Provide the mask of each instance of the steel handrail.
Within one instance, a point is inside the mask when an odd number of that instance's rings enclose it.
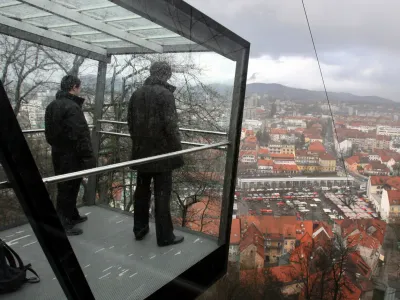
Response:
[[[88,176],[97,175],[127,167],[135,166],[147,163],[159,161],[168,158],[176,157],[176,156],[198,152],[210,149],[214,149],[222,146],[226,146],[230,144],[228,141],[219,143],[178,151],[146,158],[118,163],[94,168],[75,172],[43,178],[43,183],[48,184],[52,183],[52,184],[66,181],[84,177]],[[8,188],[11,187],[10,182],[0,182],[0,189]]]
[[[124,137],[131,137],[130,134],[124,133],[113,132],[107,131],[99,131],[98,133],[104,134],[106,135],[110,135]],[[209,144],[200,143],[190,142],[182,141],[181,144],[193,146],[202,146],[211,145]],[[226,149],[226,147],[219,147],[219,149]]]
[[[209,134],[226,136],[228,135],[226,132],[212,131],[196,129],[180,128],[179,129],[180,131],[191,132],[202,133]],[[127,122],[108,120],[104,120],[102,119],[97,121],[100,123],[104,123],[122,125],[128,125],[128,123]]]

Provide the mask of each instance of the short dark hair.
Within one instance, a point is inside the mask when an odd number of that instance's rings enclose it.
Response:
[[[76,86],[76,87],[80,87],[81,83],[81,81],[78,77],[71,75],[67,75],[63,77],[61,81],[61,90],[69,92],[70,91]]]
[[[165,61],[157,61],[152,64],[150,68],[150,73],[151,75],[156,77],[171,76],[172,74],[172,69],[169,63]]]

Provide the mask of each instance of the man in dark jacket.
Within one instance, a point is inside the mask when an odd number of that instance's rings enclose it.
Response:
[[[61,82],[61,90],[57,92],[56,97],[47,107],[45,113],[45,134],[47,142],[52,146],[52,160],[55,173],[57,175],[73,172],[95,167],[96,163],[93,154],[90,131],[82,109],[84,99],[79,96],[81,89],[81,81],[76,76],[66,75]],[[73,226],[87,220],[87,216],[80,216],[76,206],[76,202],[82,180],[82,178],[62,182],[57,184],[57,211],[60,217],[62,223],[68,235],[77,235],[82,234],[82,230]]]
[[[132,159],[139,159],[182,150],[181,141],[178,125],[178,118],[173,94],[175,87],[167,83],[172,74],[170,65],[165,62],[154,62],[150,69],[150,77],[146,79],[144,85],[134,92],[130,100],[128,111],[128,121],[129,129],[132,140]],[[158,246],[166,246],[183,242],[183,237],[174,236],[173,227],[170,211],[170,201],[172,189],[172,171],[183,166],[183,156],[178,156],[171,158],[140,165],[131,168],[138,171],[137,178],[137,185],[134,197],[134,233],[137,240],[142,240],[149,231],[149,210],[151,194],[151,180],[154,180],[156,234]]]

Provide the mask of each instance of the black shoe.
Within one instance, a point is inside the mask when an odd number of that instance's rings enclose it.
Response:
[[[182,236],[175,236],[175,238],[171,241],[162,242],[158,242],[158,246],[160,247],[163,247],[177,244],[182,243],[184,241],[184,237]]]
[[[60,216],[60,219],[63,226],[66,232],[67,236],[72,236],[79,235],[83,233],[83,230],[79,228],[74,228],[75,224],[73,220]]]
[[[134,229],[134,232],[136,240],[143,240],[145,236],[149,233],[149,226],[147,226],[141,230],[137,232],[136,233]]]
[[[86,216],[81,216],[79,215],[78,217],[71,219],[71,222],[75,225],[81,223],[82,223],[88,220],[88,217]]]
[[[83,230],[79,228],[72,227],[70,228],[65,228],[65,229],[67,236],[72,236],[81,235],[83,232]]]

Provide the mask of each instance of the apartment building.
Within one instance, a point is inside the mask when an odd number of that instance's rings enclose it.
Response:
[[[377,135],[394,136],[400,136],[400,126],[381,125],[380,126],[379,124],[376,128],[376,133]]]

